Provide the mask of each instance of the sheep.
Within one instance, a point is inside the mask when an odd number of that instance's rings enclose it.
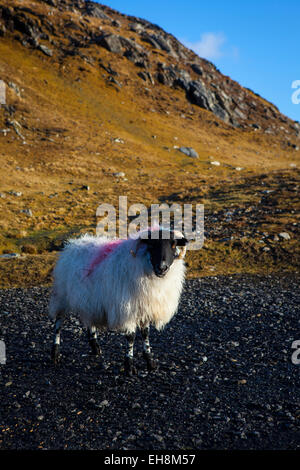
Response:
[[[101,351],[97,339],[97,329],[107,329],[124,333],[127,340],[127,349],[125,357],[125,372],[130,375],[135,374],[136,370],[133,360],[133,352],[136,330],[140,328],[143,344],[143,355],[149,371],[155,369],[157,364],[152,353],[149,340],[149,328],[151,323],[159,331],[169,322],[177,310],[185,278],[185,267],[184,258],[188,241],[180,232],[157,227],[143,232],[139,232],[138,236],[126,239],[111,239],[86,235],[68,241],[59,258],[54,269],[54,280],[52,293],[49,304],[49,316],[55,322],[53,343],[51,353],[52,359],[56,365],[59,359],[60,334],[64,317],[70,311],[78,314],[88,331],[89,343],[93,354],[100,355]]]

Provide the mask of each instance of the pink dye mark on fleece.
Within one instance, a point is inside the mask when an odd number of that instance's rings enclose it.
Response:
[[[125,240],[119,239],[117,240],[113,240],[105,244],[100,246],[98,252],[90,264],[84,277],[88,277],[101,262],[112,252]]]

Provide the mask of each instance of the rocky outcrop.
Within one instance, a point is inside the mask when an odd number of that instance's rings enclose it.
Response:
[[[213,112],[215,115],[226,122],[233,122],[232,118],[231,120],[229,105],[230,99],[227,99],[219,93],[220,94],[212,92],[200,79],[193,81],[189,82],[189,88],[187,94],[191,102],[203,108]]]
[[[218,117],[226,122],[237,125],[237,121],[231,115],[231,111],[230,107],[231,101],[230,97],[224,92],[216,87],[216,91],[212,91],[201,79],[196,80],[192,80],[190,73],[183,69],[179,69],[178,67],[166,66],[163,64],[159,64],[159,70],[156,76],[157,80],[161,83],[173,87],[181,87],[186,93],[187,98],[194,104],[213,112]]]
[[[104,12],[100,5],[97,4],[93,2],[86,2],[85,9],[86,16],[87,15],[95,18],[107,20],[111,20],[111,18],[106,14]]]
[[[150,34],[145,31],[141,32],[141,37],[144,41],[149,43],[153,48],[165,51],[166,52],[171,56],[175,58],[179,57],[173,49],[168,39],[166,39],[163,35],[158,33],[154,33]]]
[[[91,1],[77,0],[32,0],[28,5],[12,2],[8,5],[0,6],[0,37],[11,33],[23,46],[37,49],[52,60],[58,58],[62,63],[67,56],[78,56],[91,65],[99,60],[88,57],[82,52],[82,48],[88,48],[92,45],[102,47],[114,55],[112,61],[118,62],[119,58],[124,57],[142,70],[137,71],[135,76],[153,86],[163,85],[170,88],[182,89],[188,101],[195,105],[207,110],[226,123],[235,126],[272,134],[281,133],[299,138],[300,134],[299,125],[281,114],[276,107],[259,96],[225,76],[209,61],[199,57],[195,53],[184,46],[173,36],[158,26],[140,18],[124,15],[110,8]]]
[[[142,67],[147,67],[148,54],[146,50],[136,42],[132,40],[116,34],[105,33],[92,39],[94,43],[105,48],[109,51],[116,54],[121,54],[136,65]]]

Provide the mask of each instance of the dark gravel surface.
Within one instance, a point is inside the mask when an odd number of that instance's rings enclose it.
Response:
[[[99,337],[103,353],[103,363],[90,355],[85,331],[76,317],[71,317],[65,324],[62,336],[62,360],[56,368],[50,363],[49,354],[53,326],[47,317],[47,303],[49,292],[46,288],[0,290],[0,339],[6,340],[7,362],[0,366],[0,449],[159,449],[300,449],[300,366],[292,363],[292,341],[300,340],[299,309],[299,277],[289,274],[260,277],[241,275],[203,278],[187,282],[178,313],[162,333],[151,331],[152,345],[159,362],[159,370],[148,373],[141,355],[141,340],[137,339],[136,352],[137,377],[125,377],[122,371],[125,340],[120,334],[104,333]]]

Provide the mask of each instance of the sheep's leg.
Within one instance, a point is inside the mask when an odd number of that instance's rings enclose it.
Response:
[[[62,315],[58,315],[56,318],[54,329],[54,338],[52,347],[51,352],[51,358],[55,365],[57,363],[59,359],[60,338],[61,329],[62,327],[63,319]]]
[[[97,334],[96,327],[94,326],[92,326],[88,328],[88,339],[92,352],[95,356],[97,356],[101,354],[101,350],[97,340]]]
[[[143,354],[144,358],[146,361],[147,365],[147,369],[150,371],[155,369],[157,365],[152,353],[151,350],[149,338],[149,334],[150,330],[149,325],[145,327],[141,328],[141,333],[143,341]]]
[[[135,337],[135,332],[126,335],[127,343],[127,350],[125,358],[125,365],[124,363],[125,368],[125,372],[129,375],[132,375],[137,373],[136,369],[133,364],[133,352]]]

